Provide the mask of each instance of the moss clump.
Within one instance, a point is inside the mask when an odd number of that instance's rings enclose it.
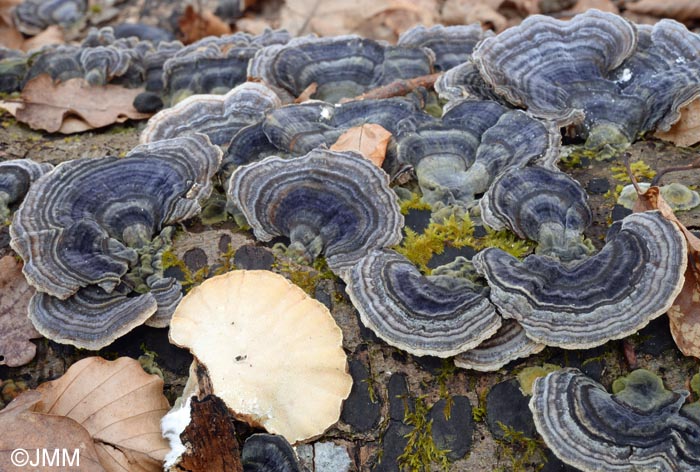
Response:
[[[164,375],[161,369],[156,362],[157,353],[151,351],[146,348],[143,342],[140,347],[144,354],[138,357],[138,361],[145,372],[152,374],[158,375],[162,379],[164,379]]]
[[[319,257],[314,262],[312,267],[302,266],[290,262],[278,260],[272,267],[276,269],[293,283],[301,288],[309,295],[314,296],[316,287],[319,282],[324,279],[334,279],[335,275],[330,271],[324,257]]]
[[[546,461],[546,457],[544,453],[545,445],[541,439],[535,439],[527,437],[524,433],[506,425],[500,422],[496,422],[504,434],[502,439],[496,439],[503,457],[509,462],[508,466],[499,466],[493,472],[523,472],[532,470],[538,471],[543,468]]]
[[[442,253],[447,245],[458,248],[469,246],[478,251],[487,247],[497,247],[517,257],[522,257],[533,250],[534,243],[527,241],[521,240],[511,232],[507,230],[495,231],[487,228],[487,234],[477,239],[474,235],[474,225],[468,214],[459,215],[453,212],[446,217],[439,221],[432,220],[423,233],[419,234],[406,228],[406,236],[400,245],[395,249],[415,264],[424,273],[429,274],[430,270],[426,265],[434,255]]]
[[[624,186],[632,183],[626,166],[622,165],[623,166],[611,166],[611,170],[613,179],[618,182],[615,187],[604,194],[604,197],[611,199],[616,203]],[[630,169],[637,182],[651,181],[656,176],[656,171],[654,170],[641,159],[630,164]]]
[[[449,420],[451,416],[451,409],[454,403],[454,400],[447,387],[447,382],[455,376],[457,368],[451,359],[442,359],[440,368],[438,370],[438,374],[436,378],[439,388],[439,397],[445,400],[445,404],[443,413],[446,420]]]
[[[440,449],[435,445],[432,435],[432,420],[428,420],[429,410],[425,403],[425,396],[420,396],[416,399],[414,411],[409,408],[408,401],[404,400],[404,423],[413,427],[412,431],[405,435],[408,441],[403,453],[398,458],[399,467],[403,470],[408,470],[413,472],[431,471],[431,464],[437,464],[441,471],[449,471],[449,462],[447,456],[449,450]]]
[[[220,255],[218,266],[212,275],[221,275],[229,272],[236,269],[235,264],[233,262],[235,255],[236,251],[229,242],[225,252]]]
[[[481,422],[485,421],[487,415],[486,404],[486,398],[488,393],[488,389],[481,389],[477,395],[477,400],[478,404],[472,408],[472,417],[475,422]]]
[[[431,210],[431,205],[423,201],[421,195],[415,193],[411,193],[411,198],[400,202],[400,210],[403,215],[407,215],[410,210]]]
[[[183,273],[183,280],[179,282],[185,290],[187,292],[204,281],[209,274],[209,267],[205,266],[193,273],[191,271],[184,262],[175,255],[171,248],[162,253],[161,263],[163,271],[171,267],[176,267]]]
[[[532,388],[536,379],[545,376],[550,373],[561,369],[561,366],[545,363],[540,366],[533,366],[525,368],[516,375],[519,382],[521,391],[528,396],[532,395]]]

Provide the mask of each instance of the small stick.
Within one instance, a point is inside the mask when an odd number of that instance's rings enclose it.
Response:
[[[634,187],[637,194],[641,195],[645,193],[639,186],[636,178],[633,173],[629,160],[631,156],[630,152],[625,152],[622,156],[624,164],[626,168],[629,177]]]
[[[673,166],[662,169],[658,171],[656,175],[653,179],[651,183],[652,186],[655,186],[659,184],[660,180],[664,175],[668,173],[673,172],[696,169],[700,168],[700,157],[690,164],[685,165],[681,166]]]
[[[432,88],[435,82],[441,75],[441,73],[435,73],[433,74],[417,77],[410,79],[400,79],[386,85],[379,87],[353,98],[347,98],[340,101],[342,103],[356,100],[373,99],[379,99],[405,95],[419,87]]]
[[[637,358],[634,347],[630,341],[626,339],[622,340],[623,353],[626,361],[630,368],[634,370],[638,368],[638,363]]]

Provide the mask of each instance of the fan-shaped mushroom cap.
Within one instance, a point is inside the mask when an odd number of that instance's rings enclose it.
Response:
[[[700,469],[700,443],[698,439],[700,421],[681,407],[689,394],[684,389],[672,392],[665,389],[660,378],[642,369],[634,371],[618,384],[623,388],[611,395],[602,386],[575,369],[562,369],[535,380],[532,398],[529,405],[538,431],[552,451],[563,461],[583,471],[592,472],[604,470],[626,472],[646,470],[690,472]]]
[[[234,414],[243,420],[283,436],[292,443],[317,436],[338,420],[343,400],[349,395],[352,379],[346,371],[346,356],[342,348],[342,333],[327,308],[281,276],[268,271],[233,271],[206,281],[186,295],[176,310],[171,322],[170,339],[176,345],[190,349],[200,364],[207,368],[214,394],[223,399]]]
[[[441,357],[449,357],[476,346],[495,333],[501,323],[501,318],[483,293],[485,288],[477,286],[466,279],[442,275],[425,277],[421,275],[417,268],[403,256],[391,250],[373,250],[354,266],[346,291],[360,314],[362,322],[388,343],[415,355],[429,355]]]
[[[415,133],[407,133],[401,136],[398,147],[399,159],[414,166],[423,194],[423,198],[430,203],[442,202],[449,205],[459,202],[463,204],[472,204],[475,194],[486,192],[495,176],[509,168],[522,167],[533,161],[538,160],[551,167],[558,157],[560,135],[558,129],[546,125],[521,111],[511,111],[492,101],[465,101],[453,104],[444,114],[441,125],[429,124],[419,127]]]
[[[210,180],[220,162],[221,151],[210,143],[206,136],[198,134],[135,147],[124,159],[113,158],[79,159],[61,164],[34,184],[14,218],[10,230],[12,246],[25,261],[23,270],[28,280],[38,291],[30,305],[30,315],[39,331],[47,337],[84,348],[99,349],[147,319],[154,326],[165,326],[180,296],[180,285],[173,279],[163,277],[159,258],[169,243],[171,229],[164,226],[192,217],[200,210],[199,201],[209,195],[211,188]]]
[[[606,77],[634,52],[637,42],[636,29],[633,23],[617,15],[589,10],[567,22],[540,15],[532,15],[518,26],[511,28],[496,36],[484,39],[474,50],[473,59],[487,83],[514,105],[526,107],[533,115],[555,121],[562,126],[574,123],[582,123],[577,129],[585,139],[592,135],[591,142],[630,142],[639,130],[646,111],[644,98],[621,94],[617,84]]]
[[[22,52],[11,49],[0,47],[0,69],[2,72],[0,75],[0,92],[9,94],[20,90],[28,68],[27,62],[29,57]]]
[[[651,26],[642,24],[637,27],[639,40],[635,52],[614,71],[617,80],[625,94],[643,98],[646,104],[646,115],[641,130],[659,129],[666,132],[680,117],[680,109],[700,95],[700,35],[691,32],[683,25],[673,20],[664,19]]]
[[[276,94],[263,85],[255,83],[243,83],[224,95],[193,95],[174,106],[161,111],[149,119],[147,126],[141,134],[140,141],[144,143],[197,133],[206,134],[214,144],[221,146],[227,145],[239,130],[262,119],[266,112],[282,104]]]
[[[454,359],[454,363],[457,367],[485,372],[496,371],[511,361],[519,358],[523,358],[540,352],[547,346],[535,342],[528,338],[522,326],[516,321],[512,319],[507,319],[502,322],[501,326],[495,334],[474,348],[459,354]]]
[[[633,214],[614,224],[608,233],[606,246],[594,256],[566,264],[546,256],[532,255],[520,261],[498,249],[489,248],[478,253],[473,260],[475,268],[486,277],[491,290],[490,298],[504,317],[518,320],[530,338],[540,343],[571,349],[588,348],[632,334],[669,308],[682,288],[687,258],[685,238],[675,224],[666,219],[657,211]]]
[[[448,26],[436,25],[430,28],[420,25],[414,27],[401,34],[397,44],[404,47],[424,47],[430,49],[436,57],[434,63],[436,71],[445,71],[465,62],[469,59],[476,44],[485,37],[493,35],[490,30],[483,31],[480,23],[474,23],[469,25]]]
[[[537,253],[554,256],[562,260],[577,259],[590,253],[590,247],[583,243],[583,232],[590,224],[592,217],[587,201],[588,197],[580,184],[564,173],[554,170],[535,166],[516,169],[509,169],[498,176],[480,201],[482,220],[489,226],[495,229],[508,228],[524,239],[538,241]]]
[[[10,213],[9,207],[14,204],[21,202],[33,182],[53,168],[52,164],[46,163],[37,163],[28,159],[18,159],[0,162],[0,222],[8,217]]]
[[[401,97],[376,100],[357,100],[338,105],[315,100],[285,106],[270,111],[259,125],[255,125],[235,135],[223,160],[223,167],[230,170],[237,165],[247,164],[271,155],[296,156],[303,155],[320,146],[331,146],[347,129],[369,123],[378,124],[396,136],[406,128],[411,129],[419,123],[435,120],[429,115],[422,111],[418,101]]]
[[[389,188],[387,174],[359,154],[352,152],[339,152],[317,149],[299,158],[288,160],[273,156],[252,164],[238,168],[230,178],[227,195],[229,202],[242,211],[260,241],[268,241],[277,236],[284,235],[290,238],[292,248],[296,249],[312,260],[323,250],[329,266],[335,273],[343,276],[368,250],[392,246],[400,242],[403,223],[396,194]]]
[[[67,28],[80,21],[85,15],[87,8],[87,0],[24,0],[12,10],[14,23],[18,30],[27,35],[31,36],[36,35],[45,30],[48,26],[57,25]]]
[[[207,37],[179,50],[163,64],[163,78],[165,102],[174,104],[193,94],[223,94],[247,80],[246,72],[249,61],[259,49],[272,44],[286,43],[291,36],[285,31],[274,31],[266,30],[263,34],[256,36],[240,33],[218,37]]]
[[[261,80],[273,88],[286,103],[290,103],[312,84],[317,83],[317,88],[312,97],[329,102],[336,102],[343,98],[352,98],[378,86],[387,84],[395,80],[426,75],[432,72],[432,53],[427,49],[411,47],[391,46],[385,43],[354,36],[340,36],[319,38],[312,35],[293,39],[286,44],[269,46],[259,51],[251,61],[248,70],[248,76]]]
[[[674,211],[685,211],[697,207],[700,203],[700,194],[697,192],[682,184],[674,182],[670,184],[661,186],[659,189],[660,193],[664,200],[670,207]],[[631,183],[623,188],[618,198],[617,203],[629,209],[633,208],[638,199],[638,195],[634,186]],[[638,183],[639,188],[645,191],[652,185],[650,183]]]
[[[255,434],[248,437],[243,446],[241,453],[241,457],[244,472],[300,472],[300,468],[294,451],[287,441],[282,436],[265,434]]]

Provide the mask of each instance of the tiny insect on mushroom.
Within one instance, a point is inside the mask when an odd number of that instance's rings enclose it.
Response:
[[[399,210],[398,198],[388,184],[388,176],[380,169],[356,152],[339,152],[317,149],[304,156],[288,160],[275,156],[239,168],[231,175],[226,196],[232,205],[241,210],[259,240],[268,241],[277,236],[288,236],[291,242],[289,249],[309,262],[324,252],[329,267],[338,275],[345,275],[359,259],[371,249],[389,247],[400,243],[403,218]]]
[[[423,276],[414,265],[403,256],[391,250],[374,250],[357,262],[347,283],[347,292],[359,312],[362,322],[378,336],[390,344],[417,356],[430,355],[440,357],[449,357],[475,347],[495,333],[501,323],[501,319],[483,292],[486,287],[478,286],[467,279],[447,275]]]
[[[550,257],[533,254],[520,261],[497,248],[488,248],[474,256],[473,263],[478,272],[485,276],[491,289],[490,298],[504,317],[516,319],[524,328],[528,337],[539,343],[570,349],[588,348],[600,345],[612,339],[620,339],[636,332],[669,308],[682,288],[687,260],[686,240],[676,225],[663,217],[658,211],[631,214],[610,227],[604,248],[595,255],[566,263]]]
[[[234,271],[207,280],[185,296],[173,315],[169,334],[171,342],[192,352],[199,364],[207,369],[213,393],[222,399],[239,419],[285,437],[291,444],[318,436],[339,419],[342,402],[349,394],[353,378],[347,373],[346,356],[342,348],[342,333],[327,308],[280,275],[265,271]]]
[[[51,170],[54,167],[48,163],[38,163],[28,159],[17,159],[0,162],[0,223],[10,216],[10,208],[20,203],[28,191],[32,183],[40,177]]]
[[[688,406],[682,406],[689,394],[686,390],[667,391],[660,378],[648,371],[640,369],[613,383],[614,394],[607,393],[603,387],[576,369],[558,370],[536,380],[529,405],[538,431],[554,454],[563,461],[585,472],[605,470],[628,472],[644,470],[690,472],[700,469],[700,443],[698,439],[700,420]]]
[[[356,97],[369,90],[396,80],[424,76],[432,73],[433,54],[426,48],[393,46],[354,35],[321,38],[310,36],[295,38],[283,45],[269,46],[259,51],[251,61],[248,70],[248,76],[262,81],[272,87],[280,96],[285,103],[291,103],[314,82],[318,86],[312,98],[336,103],[343,98]]]
[[[10,228],[11,246],[26,261],[23,270],[29,283],[38,290],[30,306],[30,317],[38,331],[51,339],[90,349],[99,349],[149,319],[157,326],[165,326],[180,295],[180,285],[173,279],[163,276],[160,258],[169,243],[172,229],[167,226],[196,215],[201,210],[200,201],[209,195],[212,189],[210,180],[220,164],[221,151],[202,134],[160,141],[136,147],[123,159],[112,157],[74,160],[61,164],[34,184],[16,213]]]
[[[590,225],[592,218],[587,195],[579,183],[560,171],[534,166],[518,169],[509,169],[498,176],[480,201],[481,215],[485,224],[496,230],[508,228],[524,239],[538,241],[537,253],[552,256],[564,261],[579,259],[590,254],[593,249],[591,245],[584,242],[583,231]]]

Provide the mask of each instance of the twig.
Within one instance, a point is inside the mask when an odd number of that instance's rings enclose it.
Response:
[[[622,156],[624,164],[626,168],[629,177],[634,187],[636,192],[640,195],[645,193],[639,186],[636,178],[631,168],[631,165],[629,161],[631,155],[629,152],[625,152]]]
[[[658,171],[656,175],[653,179],[651,183],[652,186],[655,186],[659,184],[661,178],[667,173],[681,171],[685,170],[700,169],[700,157],[690,164],[685,165],[681,166],[673,166],[662,169]]]
[[[388,84],[369,91],[354,98],[348,98],[341,100],[341,103],[357,100],[372,99],[379,99],[405,95],[419,87],[432,88],[437,79],[441,76],[441,72],[408,79],[400,79]]]
[[[633,370],[638,368],[638,363],[637,358],[633,344],[629,340],[625,339],[622,341],[623,353],[626,361],[632,371]]]

